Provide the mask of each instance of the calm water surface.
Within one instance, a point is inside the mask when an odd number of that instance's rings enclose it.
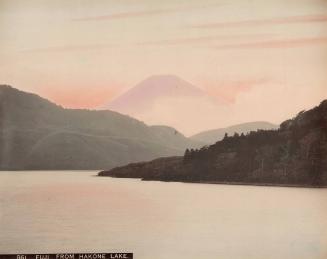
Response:
[[[135,259],[188,258],[261,258],[267,259],[272,258],[306,259],[327,258],[327,189],[286,188],[218,185],[148,182],[131,179],[119,179],[103,177],[95,177],[96,172],[62,171],[58,172],[27,171],[29,172],[0,172],[0,253],[19,253],[98,252],[134,252]]]

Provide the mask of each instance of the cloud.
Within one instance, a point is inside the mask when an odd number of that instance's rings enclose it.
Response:
[[[212,96],[213,96],[218,99],[227,103],[235,103],[236,100],[239,95],[243,93],[249,92],[256,86],[265,84],[270,82],[272,81],[266,78],[255,78],[253,79],[235,80],[229,81],[213,82],[207,83],[208,87],[207,92]]]
[[[156,9],[154,10],[134,11],[117,13],[115,14],[106,15],[89,17],[80,18],[72,19],[75,21],[92,21],[111,20],[124,18],[135,17],[139,17],[153,15],[160,14],[169,13],[174,11],[174,9]]]
[[[224,22],[212,23],[196,25],[190,26],[193,28],[211,28],[234,27],[253,26],[272,25],[285,24],[308,23],[314,23],[327,22],[327,15],[323,14],[318,14],[314,15],[306,15],[298,16],[280,17],[263,19],[247,20],[240,21]]]
[[[95,50],[111,48],[118,46],[116,44],[112,44],[108,43],[106,44],[99,44],[79,45],[74,45],[58,46],[54,46],[41,48],[27,49],[20,51],[23,52],[34,52],[32,53],[39,52],[63,52],[80,51]]]
[[[171,39],[167,40],[151,41],[146,41],[137,43],[137,45],[177,45],[181,44],[198,43],[205,43],[217,40],[233,40],[242,39],[247,38],[245,39],[254,38],[261,38],[261,39],[267,36],[272,36],[268,34],[243,34],[245,35],[239,34],[240,35],[235,34],[237,35],[222,35],[208,36],[204,36],[185,38]]]
[[[289,39],[273,40],[265,41],[253,42],[234,44],[230,44],[222,45],[214,47],[214,48],[219,49],[252,49],[273,48],[271,49],[278,48],[290,48],[301,47],[311,45],[323,44],[327,44],[327,37],[313,37],[309,38],[301,38]]]
[[[172,8],[165,8],[148,10],[130,11],[123,12],[104,15],[86,17],[78,18],[73,19],[73,21],[80,21],[78,22],[87,21],[94,21],[111,20],[127,18],[140,17],[156,15],[166,14],[175,12],[184,11],[195,9],[212,7],[216,6],[220,6],[223,4],[212,3],[208,3],[210,4],[206,4],[187,6],[183,6]]]
[[[94,109],[107,102],[111,99],[118,93],[119,87],[113,83],[108,83],[108,85],[102,84],[94,84],[86,85],[82,83],[77,85],[73,83],[69,85],[47,85],[42,92],[42,95],[46,97],[57,104],[62,106],[66,108],[81,108]]]

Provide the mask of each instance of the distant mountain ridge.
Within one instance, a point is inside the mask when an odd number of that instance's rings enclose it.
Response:
[[[98,169],[116,166],[135,161],[140,161],[163,156],[182,154],[186,147],[197,146],[202,144],[187,138],[172,128],[169,132],[159,127],[151,127],[133,118],[111,111],[96,111],[73,109],[66,109],[34,94],[23,92],[6,85],[0,85],[0,170],[49,169]]]
[[[213,144],[218,141],[222,140],[226,132],[229,136],[234,135],[234,133],[242,134],[241,133],[247,134],[245,133],[247,133],[261,129],[263,130],[276,129],[278,128],[278,125],[273,124],[269,122],[263,121],[257,121],[253,122],[249,122],[235,125],[224,128],[210,130],[202,132],[201,132],[190,137],[192,139],[203,142],[209,144]]]

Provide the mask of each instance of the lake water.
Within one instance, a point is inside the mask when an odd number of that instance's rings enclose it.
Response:
[[[29,171],[25,172],[0,172],[0,253],[48,253],[71,252],[133,252],[136,259],[187,258],[238,258],[265,259],[274,258],[304,259],[327,258],[327,189],[288,188],[174,183],[148,182],[132,179],[118,179],[106,177],[95,177],[96,172],[74,171]]]

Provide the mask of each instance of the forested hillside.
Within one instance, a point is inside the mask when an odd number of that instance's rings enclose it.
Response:
[[[133,118],[109,110],[97,111],[77,109],[66,109],[34,94],[23,92],[6,85],[0,85],[0,170],[14,170],[37,169],[47,170],[76,169],[100,169],[109,168],[127,163],[153,159],[161,156],[182,155],[186,147],[201,145],[187,138],[174,129],[170,128],[165,130],[161,127],[151,127]]]
[[[318,106],[308,111],[302,111],[295,117],[282,123],[278,130],[263,130],[253,131],[247,134],[235,134],[231,136],[225,135],[224,139],[210,146],[205,146],[200,149],[186,149],[184,157],[159,159],[146,163],[133,164],[106,172],[101,172],[100,175],[106,175],[118,177],[137,177],[150,180],[197,182],[219,182],[253,184],[291,185],[300,186],[327,186],[327,99]]]

